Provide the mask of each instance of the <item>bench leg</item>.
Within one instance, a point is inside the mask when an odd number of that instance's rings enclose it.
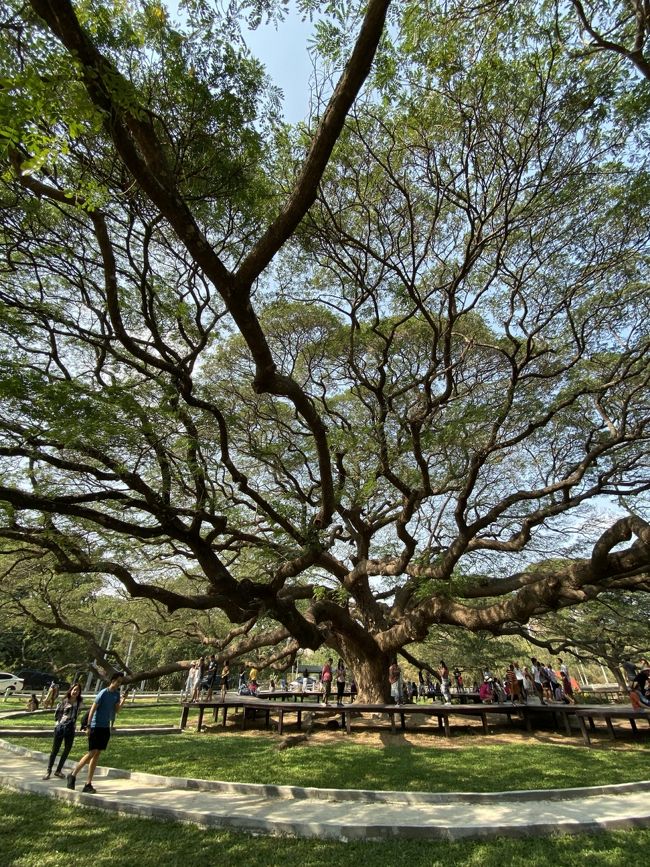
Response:
[[[278,728],[278,734],[282,735],[283,733],[283,720],[284,712],[281,708],[279,711]]]
[[[345,728],[347,734],[351,734],[351,712],[342,712],[342,723]]]
[[[394,734],[396,733],[395,720],[395,716],[394,712],[389,712],[391,728],[391,733]]]
[[[223,716],[222,725],[225,729],[226,725],[227,711],[227,706],[224,705],[223,710]]]
[[[637,732],[637,728],[636,721],[632,718],[630,718],[630,722],[632,729],[635,735]]]
[[[615,738],[615,733],[613,727],[612,722],[610,717],[606,717],[605,719],[609,736],[610,736],[610,739],[614,740]]]
[[[481,717],[483,729],[483,733],[487,735],[489,733],[487,721],[487,714],[483,713],[482,712]]]
[[[405,721],[405,715],[404,713],[400,713],[400,725],[402,730],[405,730],[406,726]]]
[[[179,726],[181,730],[185,729],[187,722],[189,711],[189,706],[185,706],[182,710],[181,715]]]
[[[590,747],[591,746],[590,735],[586,725],[584,717],[578,715],[578,720],[581,733],[585,744]]]
[[[299,731],[301,730],[302,714],[302,710],[298,710],[297,713],[297,727]]]
[[[197,727],[197,731],[201,731],[202,726],[205,707],[202,704],[199,708],[199,713]]]
[[[446,713],[443,717],[445,735],[448,739],[450,736],[450,729],[449,718],[447,714]]]

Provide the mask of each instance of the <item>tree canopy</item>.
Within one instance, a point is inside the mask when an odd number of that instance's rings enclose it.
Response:
[[[304,12],[320,11],[313,49],[320,63],[311,119],[291,128],[279,118],[277,92],[246,48],[244,22],[213,4],[186,0],[176,21],[161,2],[11,0],[3,11],[0,86],[2,151],[0,297],[0,523],[7,593],[17,564],[150,600],[171,611],[223,612],[233,628],[220,645],[225,656],[268,645],[270,658],[290,660],[299,647],[330,646],[348,659],[366,696],[382,694],[388,659],[444,624],[497,634],[548,612],[593,600],[606,591],[650,591],[650,527],[642,515],[648,492],[649,264],[648,84],[642,64],[648,19],[636,20],[636,55],[580,40],[591,10],[542,2],[428,3],[302,4]],[[284,13],[285,3],[241,4],[253,22]],[[615,17],[632,3],[610,3],[620,41],[631,38],[630,24]],[[66,624],[64,595],[53,601],[61,627]]]

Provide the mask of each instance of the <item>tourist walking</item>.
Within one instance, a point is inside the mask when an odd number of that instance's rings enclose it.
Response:
[[[450,679],[449,670],[444,660],[440,660],[438,672],[440,676],[440,682],[441,690],[445,705],[451,705],[450,684]]]
[[[541,664],[534,656],[531,660],[534,689],[542,705],[546,704],[544,697],[544,692],[541,671]]]
[[[575,704],[576,703],[568,667],[563,661],[562,659],[558,658],[558,662],[560,674],[562,681],[562,685],[565,697],[567,698],[570,703]]]
[[[63,751],[59,759],[54,776],[61,778],[65,777],[62,771],[73,744],[75,735],[75,725],[82,702],[81,688],[80,684],[74,684],[69,688],[64,697],[58,705],[55,712],[55,719],[54,738],[46,773],[42,779],[46,780],[50,778],[55,760],[63,743]]]
[[[96,696],[89,712],[87,721],[88,733],[88,751],[77,764],[72,771],[66,778],[67,788],[75,789],[77,775],[84,766],[88,764],[87,781],[83,789],[83,793],[96,793],[92,781],[96,766],[101,752],[106,749],[111,735],[111,726],[114,721],[116,713],[121,709],[126,699],[127,692],[120,698],[120,686],[123,681],[123,674],[119,672],[112,675],[108,686],[100,691]]]

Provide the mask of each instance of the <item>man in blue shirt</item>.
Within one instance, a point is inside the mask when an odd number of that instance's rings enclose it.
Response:
[[[117,713],[123,705],[126,698],[126,692],[121,698],[120,693],[120,686],[123,681],[123,674],[119,672],[111,677],[108,687],[104,688],[97,694],[88,714],[88,751],[77,764],[73,770],[66,778],[68,789],[75,789],[77,775],[84,765],[88,764],[87,781],[83,789],[83,793],[95,793],[96,789],[92,785],[92,780],[99,757],[101,751],[105,750],[110,739],[111,727]]]

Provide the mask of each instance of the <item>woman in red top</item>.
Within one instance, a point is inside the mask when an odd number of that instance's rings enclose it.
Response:
[[[333,660],[329,657],[322,669],[321,676],[321,681],[324,686],[324,703],[326,707],[329,703],[329,700],[331,695],[332,679],[332,666]]]

